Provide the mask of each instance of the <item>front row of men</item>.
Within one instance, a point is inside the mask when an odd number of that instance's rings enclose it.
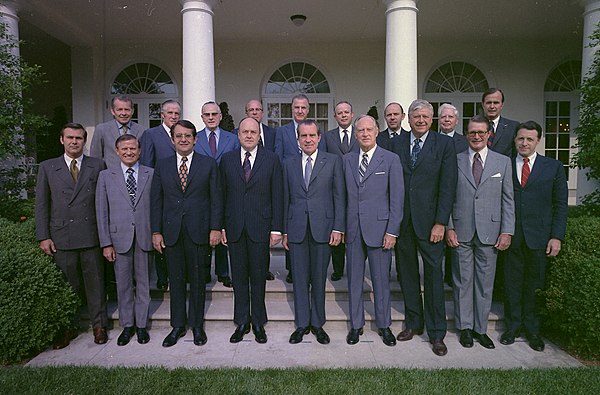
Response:
[[[277,155],[261,146],[260,123],[249,116],[241,121],[238,132],[240,147],[223,155],[219,164],[209,156],[193,154],[198,135],[193,123],[180,119],[170,129],[176,155],[156,161],[154,169],[139,164],[140,150],[136,137],[126,133],[116,140],[115,151],[121,163],[106,170],[102,161],[82,155],[87,133],[80,124],[67,124],[60,133],[66,155],[41,163],[38,177],[36,209],[36,232],[42,250],[53,257],[77,293],[85,289],[96,344],[107,342],[107,318],[103,285],[102,256],[115,264],[121,331],[117,344],[126,345],[135,334],[139,343],[148,343],[148,252],[153,249],[167,256],[171,293],[171,333],[162,341],[165,348],[174,345],[190,326],[196,346],[207,342],[204,324],[206,257],[211,248],[221,243],[229,248],[234,296],[234,321],[236,328],[229,341],[239,343],[252,327],[257,343],[266,343],[265,282],[267,278],[270,247],[280,242],[289,251],[293,278],[296,330],[290,335],[290,343],[299,343],[311,330],[319,343],[326,344],[331,340],[325,330],[325,281],[331,249],[346,243],[351,328],[346,338],[348,345],[357,343],[365,325],[363,298],[365,262],[368,257],[374,293],[376,326],[385,345],[394,346],[397,340],[391,331],[390,270],[392,249],[400,256],[399,275],[405,301],[406,327],[396,338],[405,342],[426,330],[435,355],[447,354],[443,272],[444,238],[458,258],[452,261],[455,319],[463,347],[472,347],[474,338],[487,349],[495,346],[486,333],[497,253],[508,249],[505,311],[507,330],[499,341],[510,345],[523,330],[534,350],[542,351],[535,291],[543,286],[547,256],[557,255],[566,230],[567,187],[561,163],[534,153],[541,136],[541,127],[532,121],[519,125],[515,139],[518,155],[513,160],[488,149],[490,123],[483,115],[471,118],[466,135],[469,148],[456,155],[453,140],[430,130],[434,108],[424,100],[415,100],[408,109],[410,132],[401,132],[387,142],[388,150],[377,145],[379,130],[372,116],[359,116],[352,127],[359,149],[341,156],[320,150],[321,134],[315,121],[301,121],[296,129],[300,154],[280,163]],[[68,327],[54,343],[55,348],[65,347],[76,333]],[[418,253],[422,256],[424,271],[424,304],[421,298]],[[186,313],[186,281],[190,288]]]

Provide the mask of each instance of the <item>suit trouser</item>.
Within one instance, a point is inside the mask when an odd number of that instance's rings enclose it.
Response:
[[[529,249],[524,242],[518,247],[510,247],[507,252],[505,263],[505,306],[504,304],[506,326],[508,330],[518,331],[523,325],[528,334],[538,335],[540,330],[539,303],[537,291],[544,287],[547,262],[545,249]]]
[[[420,330],[425,326],[430,340],[445,338],[447,326],[443,277],[443,269],[442,265],[444,253],[444,242],[435,243],[417,238],[410,220],[406,229],[402,229],[396,248],[399,248],[401,286],[404,299],[407,329]],[[421,294],[419,264],[417,252],[420,252],[423,260],[424,280],[424,306]]]
[[[108,323],[106,311],[106,295],[104,285],[104,260],[100,247],[92,247],[83,249],[69,250],[58,250],[54,255],[55,262],[65,275],[69,283],[75,292],[82,300],[86,299],[91,323],[93,328],[106,327]],[[80,323],[75,322],[76,326]]]
[[[265,301],[266,277],[268,269],[269,257],[269,242],[255,242],[251,240],[247,233],[245,228],[237,242],[229,242],[229,249],[231,257],[231,273],[234,292],[234,323],[238,326],[247,324],[251,322],[255,327],[264,325],[267,321],[267,315]]]
[[[331,247],[331,256],[333,271],[337,274],[342,275],[344,271],[346,246],[344,243],[341,243],[337,246]]]
[[[486,334],[489,314],[491,307],[496,264],[497,251],[493,245],[485,245],[480,242],[476,233],[470,242],[461,242],[456,249],[458,257],[453,268],[453,286],[455,318],[456,327],[460,330],[471,329],[480,334]]]
[[[297,328],[305,328],[309,326],[317,327],[321,327],[326,323],[325,306],[325,285],[327,276],[327,272],[331,251],[330,247],[328,243],[319,243],[314,240],[307,220],[307,228],[304,240],[299,243],[289,243],[289,247],[293,280],[295,324]]]
[[[154,260],[157,277],[157,285],[168,284],[168,267],[165,254],[161,254],[153,250],[152,255]]]
[[[219,243],[214,249],[215,260],[215,274],[220,277],[229,276],[229,266],[228,251],[227,247]],[[207,253],[206,258],[207,274],[210,274],[211,270],[211,258],[214,250],[210,248]]]
[[[363,327],[365,323],[365,319],[363,293],[363,287],[365,271],[365,261],[368,257],[371,277],[373,288],[376,324],[378,328],[385,328],[391,326],[391,300],[389,282],[389,271],[391,256],[391,250],[385,250],[381,247],[371,247],[367,246],[363,238],[360,230],[354,241],[346,244],[348,286],[349,292],[349,304],[351,325],[353,329],[358,329]]]
[[[146,328],[150,301],[149,284],[149,252],[142,249],[139,244],[135,236],[134,241],[130,249],[125,254],[116,254],[116,259],[114,265],[117,287],[119,318],[120,327],[129,327],[136,326],[139,328]]]
[[[182,227],[178,240],[173,246],[167,246],[165,251],[170,279],[170,307],[171,317],[170,322],[172,327],[185,327],[186,323],[193,328],[202,328],[204,324],[205,294],[205,284],[206,270],[204,260],[209,248],[208,244],[196,244],[190,237],[188,232]],[[190,286],[188,305],[187,320],[186,317],[186,275]]]

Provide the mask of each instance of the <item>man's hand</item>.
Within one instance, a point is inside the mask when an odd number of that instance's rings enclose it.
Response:
[[[282,237],[282,242],[281,240],[282,246],[283,246],[285,250],[289,251],[288,238],[287,234],[284,234]]]
[[[115,262],[116,258],[116,253],[113,247],[114,246],[108,246],[103,248],[103,255],[105,258],[107,260],[112,263],[113,262]]]
[[[279,243],[282,239],[282,235],[278,234],[275,234],[271,233],[270,238],[270,246],[272,247]]]
[[[220,230],[210,230],[209,239],[209,243],[211,247],[214,247],[220,243],[221,243],[222,233]]]
[[[384,250],[388,250],[394,248],[396,241],[397,237],[387,234],[384,235],[383,244],[383,248]]]
[[[162,254],[163,250],[166,246],[165,246],[162,234],[158,233],[152,235],[152,241],[154,249],[158,252]]]
[[[331,232],[329,243],[330,246],[337,246],[342,242],[342,238],[343,234],[339,232]]]
[[[494,247],[500,251],[503,251],[509,248],[510,244],[511,244],[512,236],[504,233],[499,235],[497,242]]]
[[[40,242],[39,246],[43,251],[44,253],[50,256],[54,256],[53,255],[56,251],[56,249],[52,239],[46,239],[41,241]]]
[[[458,238],[456,233],[454,229],[449,229],[447,230],[446,231],[446,242],[449,247],[455,248],[459,246]]]
[[[221,244],[222,244],[227,247],[228,243],[225,229],[224,228],[221,232]]]
[[[548,257],[552,257],[557,256],[561,248],[561,241],[558,239],[550,239],[547,244],[546,253]]]
[[[444,239],[445,226],[440,224],[435,224],[432,229],[431,231],[430,238],[430,242],[434,243],[438,243]]]

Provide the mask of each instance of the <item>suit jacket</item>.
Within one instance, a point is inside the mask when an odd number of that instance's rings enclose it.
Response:
[[[220,165],[220,169],[223,185],[223,200],[225,204],[225,218],[224,223],[228,241],[235,242],[240,239],[244,227],[253,242],[269,242],[271,231],[282,231],[283,202],[283,183],[281,166],[277,154],[259,146],[248,183],[245,179],[241,159],[241,149],[236,149],[225,154]]]
[[[279,157],[281,164],[289,157],[297,155],[301,156],[301,152],[298,144],[297,133],[294,126],[294,122],[292,121],[276,129],[275,152]],[[325,142],[322,138],[317,148],[320,150],[326,151]]]
[[[332,229],[345,232],[345,186],[344,182],[341,157],[326,152],[318,151],[307,190],[303,177],[302,156],[294,156],[285,161],[283,167],[284,190],[283,209],[283,233],[288,235],[288,242],[299,243],[304,240],[307,229],[307,223],[310,223],[310,230],[313,238],[320,243],[328,243]]]
[[[64,250],[69,250],[94,247],[99,245],[95,206],[95,193],[99,172],[106,168],[104,162],[100,159],[84,156],[82,162],[77,183],[73,181],[63,155],[59,157],[47,160],[40,164],[37,177],[36,190],[35,220],[36,226],[36,239],[39,241],[47,239],[52,239],[57,249]]]
[[[349,152],[359,152],[360,148],[358,143],[353,133],[349,133],[349,150],[342,146],[342,141],[339,134],[339,128],[337,127],[334,129],[330,130],[324,134],[325,146],[326,151],[337,155],[342,156]]]
[[[398,236],[403,216],[404,196],[404,185],[402,167],[397,155],[377,147],[366,170],[364,178],[361,183],[358,172],[360,152],[350,152],[343,157],[343,166],[347,192],[346,243],[356,242],[357,235],[361,234],[368,247],[381,247],[386,233]]]
[[[119,167],[121,162],[115,150],[115,145],[116,139],[120,136],[120,132],[117,126],[117,121],[114,119],[104,123],[98,124],[95,128],[90,148],[90,156],[102,159],[104,160],[108,168]],[[139,139],[141,139],[145,129],[140,125],[134,122],[131,122],[131,128],[126,132],[135,136]]]
[[[391,150],[400,157],[404,173],[404,185],[405,197],[403,229],[412,221],[414,231],[418,238],[424,240],[429,240],[433,224],[447,225],[454,200],[457,176],[456,157],[453,141],[435,132],[430,131],[424,143],[414,169],[411,168],[410,149],[411,151],[410,140],[411,133],[402,133],[392,140]]]
[[[487,156],[479,186],[475,184],[469,159],[469,150],[457,154],[458,170],[458,178],[456,190],[456,196],[448,228],[456,231],[459,242],[470,242],[476,233],[481,243],[494,246],[500,233],[514,234],[515,222],[515,209],[513,197],[512,170],[510,158],[489,150]]]
[[[219,164],[223,155],[227,152],[234,150],[240,147],[239,141],[238,137],[230,132],[220,129],[220,134],[217,146],[217,152],[215,158],[217,164]],[[194,148],[197,153],[207,156],[212,157],[212,155],[206,133],[207,129],[206,128],[198,132],[198,140]]]
[[[457,132],[456,131],[452,137],[450,137],[453,141],[456,153],[459,153],[463,151],[468,149],[469,145],[467,140],[465,136]],[[448,137],[449,136],[440,131],[440,135],[446,136]]]
[[[519,123],[519,122],[502,117],[500,117],[498,124],[496,128],[494,138],[490,147],[489,148],[494,151],[509,157],[515,152],[514,144],[514,140],[516,133],[516,129]]]
[[[265,148],[273,152],[275,152],[275,147],[276,129],[272,128],[265,124],[261,124],[263,130],[264,138],[263,144]],[[232,131],[233,134],[238,135],[238,128],[237,128]]]
[[[529,249],[545,249],[550,238],[564,240],[566,228],[568,200],[568,189],[566,177],[562,162],[538,154],[525,187],[523,189],[517,177],[515,162],[513,160],[513,185],[516,215],[516,227],[511,246],[519,247],[524,241]]]
[[[140,165],[138,171],[136,194],[136,201],[132,204],[126,185],[124,176],[121,167],[100,171],[96,192],[96,207],[98,231],[100,242],[100,247],[113,246],[117,253],[123,254],[130,250],[136,239],[143,251],[149,251],[153,249],[150,225],[150,198],[152,177],[154,172],[152,168]]]
[[[209,230],[221,230],[223,210],[221,195],[222,194],[217,165],[214,159],[200,154],[194,154],[187,178],[187,186],[185,192],[182,191],[178,171],[176,155],[158,161],[154,170],[151,193],[151,231],[161,233],[166,246],[174,246],[181,232],[187,232],[195,244],[209,245]]]
[[[386,130],[380,131],[376,139],[377,145],[387,150],[391,150],[391,141],[389,133],[389,128],[384,129]],[[398,133],[397,131],[397,135],[407,132],[402,127]]]
[[[140,164],[149,167],[154,168],[158,160],[174,155],[176,152],[174,144],[172,140],[166,132],[162,124],[161,125],[145,130],[140,140],[141,147]]]

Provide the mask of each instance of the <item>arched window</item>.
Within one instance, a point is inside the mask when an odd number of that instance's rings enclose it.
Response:
[[[451,103],[459,109],[462,121],[457,127],[459,133],[465,130],[469,119],[473,116],[482,111],[480,100],[482,93],[489,89],[488,78],[474,65],[466,62],[458,61],[452,61],[444,64],[435,69],[430,75],[426,81],[424,97],[434,106],[434,122],[431,129],[438,130],[438,117],[437,110],[442,103]]]

